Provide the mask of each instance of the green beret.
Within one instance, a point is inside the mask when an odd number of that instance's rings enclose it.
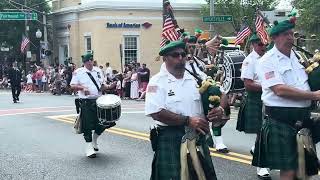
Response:
[[[159,55],[162,56],[166,55],[169,52],[177,48],[181,48],[184,49],[186,48],[186,44],[182,41],[168,41],[168,43],[164,46],[161,48],[160,49]]]
[[[90,60],[93,60],[93,54],[92,53],[88,53],[86,54],[81,56],[82,58],[82,62],[84,63]]]
[[[253,33],[253,35],[249,38],[249,42],[253,43],[251,42],[257,42],[261,41],[257,34],[258,33]]]
[[[222,38],[221,40],[221,44],[225,46],[228,46],[229,45],[229,41],[225,38]]]
[[[294,17],[290,18],[289,20],[285,20],[280,22],[276,21],[275,20],[274,25],[270,30],[269,35],[272,36],[277,35],[290,29],[293,29],[295,26],[295,22],[296,18]]]
[[[190,36],[188,40],[188,43],[197,43],[197,37],[195,36]]]

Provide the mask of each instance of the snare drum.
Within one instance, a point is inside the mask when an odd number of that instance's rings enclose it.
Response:
[[[246,57],[244,53],[244,52],[237,50],[233,51],[225,51],[224,54],[223,60],[223,64],[219,64],[220,69],[223,71],[223,75],[222,88],[225,93],[232,92],[240,92],[244,91],[244,84],[240,77],[241,77],[241,70],[242,64],[244,60]]]
[[[108,125],[118,120],[120,120],[119,119],[121,115],[121,101],[120,97],[112,94],[107,94],[109,95],[104,95],[100,97],[96,100],[97,108],[97,115],[99,120],[99,124],[104,125]]]

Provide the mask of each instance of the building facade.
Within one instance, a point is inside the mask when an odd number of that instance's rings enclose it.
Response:
[[[136,61],[142,63],[146,63],[153,73],[158,72],[161,62],[154,61],[158,55],[162,29],[162,0],[158,2],[151,1],[146,3],[129,1],[127,2],[120,1],[96,0],[89,1],[73,0],[58,0],[53,2],[53,12],[52,16],[53,22],[53,58],[56,63],[63,64],[66,59],[72,57],[72,62],[80,66],[81,64],[81,55],[87,52],[93,52],[95,60],[101,65],[105,65],[106,62],[110,62],[111,67],[117,70],[121,70],[121,65],[132,61]],[[186,4],[172,3],[174,14],[180,27],[193,34],[195,28],[208,29],[208,25],[202,22],[202,18],[200,14],[201,4]]]

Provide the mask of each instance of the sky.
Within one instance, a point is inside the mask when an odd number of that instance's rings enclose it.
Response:
[[[206,3],[206,1],[204,0],[170,0],[170,2],[175,3],[200,3],[198,2],[202,3]],[[154,0],[94,0],[97,1],[122,1],[129,2],[127,1],[134,2],[157,2]],[[91,0],[82,0],[82,2],[89,2],[93,0]],[[160,4],[162,1],[163,0],[159,0]]]
[[[290,3],[291,3],[292,0],[280,0],[280,2],[278,6],[277,5],[277,9],[290,9],[292,8]],[[206,3],[206,1],[204,0],[170,0],[170,2],[175,3]],[[134,2],[155,2],[155,0],[130,0],[130,3],[131,1]],[[91,0],[82,0],[82,2],[89,2],[93,0]],[[97,0],[100,1],[116,1],[114,0]],[[116,0],[119,1],[124,1],[128,2],[129,0]],[[160,3],[163,0],[159,0]]]

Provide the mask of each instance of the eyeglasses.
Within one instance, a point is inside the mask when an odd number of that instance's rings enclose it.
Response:
[[[183,58],[187,56],[188,55],[184,52],[172,52],[174,53],[169,53],[168,55],[174,58],[178,58],[178,57],[182,56]]]

